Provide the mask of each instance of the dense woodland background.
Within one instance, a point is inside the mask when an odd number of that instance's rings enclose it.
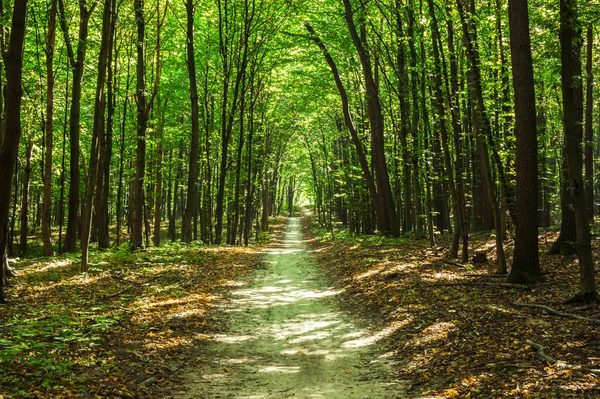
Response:
[[[0,64],[2,129],[0,244],[9,257],[48,256],[82,250],[81,270],[87,270],[89,244],[104,248],[127,245],[133,250],[161,244],[161,240],[201,241],[206,244],[248,245],[267,230],[269,217],[291,211],[300,198],[313,204],[320,223],[333,233],[342,225],[355,234],[405,235],[434,243],[439,234],[453,234],[450,256],[469,259],[469,232],[495,230],[499,275],[507,272],[502,240],[516,234],[514,262],[509,281],[526,284],[541,280],[537,252],[537,226],[562,228],[553,253],[580,253],[581,285],[575,300],[597,300],[589,232],[600,201],[600,188],[595,167],[599,159],[600,110],[594,76],[598,74],[598,28],[600,6],[596,1],[556,0],[506,1],[385,0],[357,1],[221,0],[212,1],[20,0],[0,2],[0,48],[4,57]]]

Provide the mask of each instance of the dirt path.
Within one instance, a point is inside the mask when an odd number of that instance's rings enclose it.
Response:
[[[258,272],[252,285],[235,291],[226,311],[229,317],[229,331],[208,344],[207,351],[197,363],[192,364],[183,372],[184,386],[173,398],[205,398],[209,399],[228,398],[308,398],[351,399],[355,398],[386,399],[404,397],[402,383],[394,378],[391,363],[376,346],[376,337],[360,326],[359,318],[341,310],[337,303],[336,292],[332,291],[326,279],[309,257],[300,228],[300,218],[289,218],[284,239],[265,251],[264,260],[268,267]]]

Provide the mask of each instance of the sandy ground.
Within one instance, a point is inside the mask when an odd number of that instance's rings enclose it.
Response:
[[[299,218],[289,218],[283,241],[274,244],[265,252],[263,260],[268,267],[264,270],[258,271],[251,285],[235,291],[225,310],[229,318],[229,333],[210,340],[200,358],[182,371],[183,384],[180,391],[172,396],[177,399],[196,398],[216,399],[221,398],[257,399],[262,398],[302,398],[357,399],[404,398],[403,382],[394,377],[392,363],[378,342],[381,337],[364,327],[367,323],[358,316],[342,311],[337,301],[339,292],[334,291],[325,277],[308,255],[308,247],[303,241]]]

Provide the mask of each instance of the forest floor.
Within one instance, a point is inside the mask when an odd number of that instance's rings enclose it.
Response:
[[[559,304],[575,292],[578,281],[577,258],[546,255],[556,232],[542,232],[540,253],[545,282],[529,288],[507,285],[505,279],[492,277],[494,256],[493,237],[474,234],[471,249],[486,249],[489,261],[483,265],[461,264],[446,258],[448,241],[441,235],[435,248],[408,238],[390,239],[378,236],[353,236],[343,231],[335,231],[335,240],[308,216],[301,219],[305,240],[296,230],[299,218],[277,219],[274,224],[274,242],[246,248],[173,243],[133,253],[127,249],[93,252],[89,273],[78,272],[78,255],[64,255],[47,260],[28,258],[15,263],[19,274],[8,291],[9,306],[0,306],[0,398],[229,398],[284,398],[288,397],[357,398],[600,398],[600,308]],[[517,304],[539,304],[579,318],[560,317],[541,308],[522,307]],[[593,240],[596,259],[600,257],[600,240]],[[512,248],[509,241],[507,251],[510,265]]]
[[[187,244],[166,242],[160,247],[153,247],[132,253],[128,248],[93,251],[88,273],[79,272],[79,254],[66,254],[48,259],[37,257],[25,258],[12,263],[18,273],[7,292],[8,305],[0,306],[0,398],[160,398],[173,384],[180,369],[188,362],[195,358],[207,335],[222,331],[226,327],[216,304],[229,297],[239,280],[260,267],[260,252],[269,244],[265,243],[248,247],[210,247],[197,243]],[[274,220],[272,234],[279,235],[285,219]]]
[[[553,256],[546,253],[557,235],[554,231],[540,234],[540,260],[545,279],[544,283],[529,288],[507,284],[505,278],[494,277],[494,239],[488,235],[475,234],[470,248],[486,250],[489,261],[483,265],[461,264],[447,258],[448,238],[438,237],[436,248],[430,248],[426,240],[392,239],[376,236],[352,236],[342,231],[337,232],[334,239],[311,219],[305,218],[305,230],[312,238],[309,242],[315,259],[336,283],[335,289],[343,291],[345,307],[370,316],[377,326],[380,343],[392,351],[400,378],[411,381],[406,397],[433,398],[600,398],[600,310],[599,306],[562,305],[561,301],[569,298],[576,292],[579,277],[576,257]],[[523,307],[518,304],[539,304],[577,318],[561,317],[539,307]],[[593,244],[596,259],[600,259],[600,241],[596,239]],[[512,244],[507,244],[508,265],[512,263]]]

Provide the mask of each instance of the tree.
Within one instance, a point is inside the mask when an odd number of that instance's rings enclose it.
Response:
[[[53,252],[51,234],[51,209],[53,165],[53,132],[54,90],[55,79],[53,67],[55,41],[56,37],[56,26],[57,0],[51,0],[48,18],[48,27],[45,52],[46,58],[46,75],[47,73],[46,88],[47,92],[46,99],[45,152],[45,161],[42,215],[42,238],[45,256],[52,256]]]
[[[132,195],[133,201],[133,213],[131,229],[131,248],[134,250],[141,248],[143,244],[144,200],[144,183],[146,164],[146,132],[148,120],[148,114],[146,92],[146,56],[145,44],[146,40],[145,31],[145,19],[144,0],[135,0],[135,14],[137,29],[137,54],[136,79],[137,121],[136,159],[135,164],[135,178]]]
[[[85,272],[88,268],[88,254],[94,199],[94,190],[98,173],[104,172],[98,168],[99,148],[100,137],[105,134],[105,122],[106,100],[105,88],[109,57],[111,29],[112,5],[112,0],[104,0],[100,49],[98,63],[98,71],[94,111],[94,120],[90,153],[89,158],[88,180],[86,188],[85,201],[82,216],[82,223],[81,246],[82,258],[80,270]]]
[[[182,241],[188,243],[192,241],[192,218],[197,207],[198,192],[197,187],[198,162],[199,146],[199,110],[198,91],[196,77],[196,69],[194,45],[194,0],[186,0],[187,23],[186,38],[188,75],[190,84],[191,118],[191,124],[192,130],[188,179],[187,186],[187,197],[186,206],[183,218],[182,229]]]
[[[543,280],[539,264],[538,241],[538,160],[537,132],[534,81],[529,28],[528,5],[527,0],[509,0],[510,47],[511,46],[514,95],[516,150],[517,188],[516,208],[517,220],[514,255],[512,268],[508,280],[513,283],[524,284],[530,284]]]
[[[27,0],[15,0],[12,13],[11,28],[8,50],[3,56],[6,74],[5,99],[6,97],[4,122],[0,134],[0,258],[0,303],[5,303],[4,290],[8,265],[6,253],[8,237],[9,215],[12,180],[15,161],[21,136],[21,111],[22,87],[22,70],[23,60],[22,56],[24,39],[27,7]]]
[[[72,97],[69,124],[70,151],[69,182],[69,197],[68,202],[69,208],[67,224],[67,230],[63,250],[67,252],[74,252],[76,248],[77,234],[79,229],[80,187],[80,131],[82,87],[85,60],[87,52],[89,25],[90,18],[98,2],[95,0],[89,8],[84,0],[79,1],[79,30],[76,53],[74,53],[69,33],[64,4],[64,0],[58,0],[60,15],[60,25],[63,32],[65,44],[70,65],[73,70]]]
[[[382,228],[381,233],[387,234],[391,236],[398,236],[400,231],[395,208],[394,201],[389,181],[389,177],[385,154],[384,121],[382,113],[378,83],[374,78],[371,62],[364,42],[359,35],[354,20],[355,13],[349,0],[344,0],[345,16],[345,20],[361,63],[364,81],[366,89],[366,97],[371,136],[371,148],[375,174],[375,181],[380,198],[378,206],[382,207],[382,214],[385,219],[381,226]]]
[[[576,77],[581,76],[581,61],[580,57],[581,45],[581,28],[578,18],[578,5],[577,0],[560,0],[560,37],[561,59],[561,78],[563,109],[563,126],[565,137],[566,160],[568,167],[570,187],[570,193],[573,203],[576,222],[577,246],[580,273],[579,292],[568,302],[600,302],[596,287],[594,268],[594,261],[591,246],[590,228],[588,213],[585,201],[585,183],[583,179],[583,163],[581,146],[583,118],[583,92],[581,83],[576,81]]]

